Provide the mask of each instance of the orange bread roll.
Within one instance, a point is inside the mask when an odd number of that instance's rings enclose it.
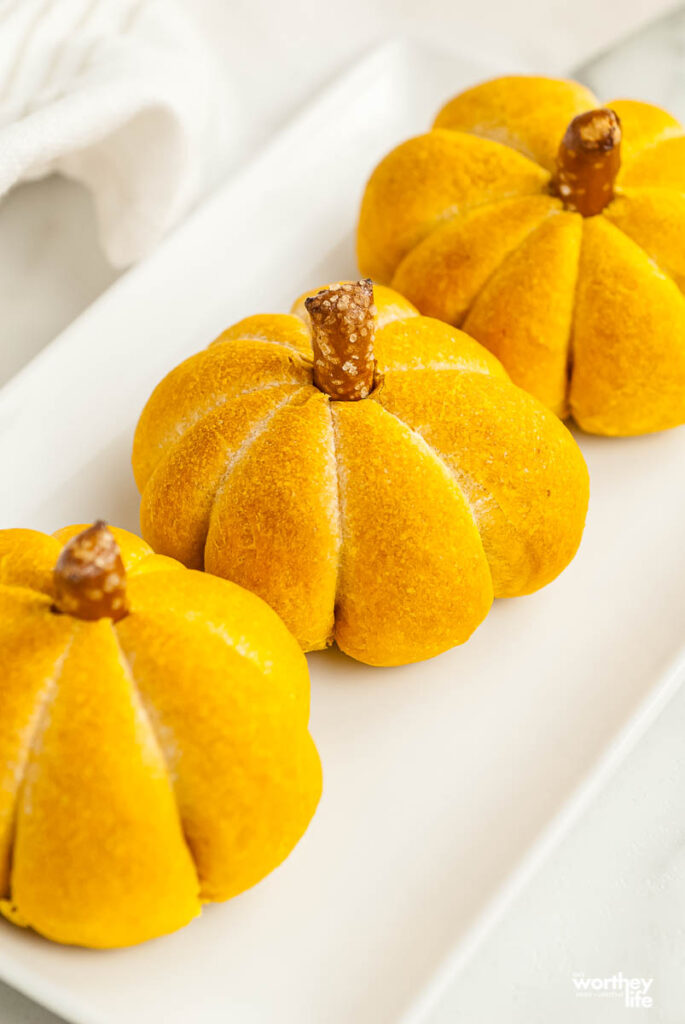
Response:
[[[424,313],[463,328],[498,357],[516,382],[562,417],[571,416],[587,432],[610,435],[633,435],[669,428],[685,422],[685,252],[685,132],[674,118],[652,105],[621,99],[602,107],[590,91],[575,82],[514,75],[489,81],[461,93],[440,111],[431,131],[397,146],[375,169],[366,187],[358,228],[358,257],[362,272],[401,291]]]
[[[4,678],[0,698],[0,910],[11,921],[58,942],[100,948],[131,945],[178,929],[200,913],[202,902],[227,899],[257,882],[285,858],[307,827],[321,792],[320,761],[308,731],[309,679],[302,651],[272,610],[252,593],[158,555],[134,535],[99,524],[89,528],[70,527],[51,537],[31,530],[0,530],[0,646]]]
[[[373,665],[396,665],[428,658],[466,640],[486,615],[494,597],[527,594],[553,580],[572,558],[581,539],[588,499],[588,475],[581,452],[563,424],[532,397],[513,385],[498,361],[464,332],[422,315],[397,293],[378,285],[365,281],[333,285],[297,300],[292,313],[251,316],[225,331],[208,349],[184,361],[157,386],[141,416],[134,441],[133,467],[141,494],[142,534],[156,551],[240,583],[270,602],[307,652],[335,643],[350,656]]]

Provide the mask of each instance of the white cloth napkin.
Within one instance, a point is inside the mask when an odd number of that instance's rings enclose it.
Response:
[[[56,171],[82,182],[92,191],[104,251],[114,266],[126,266],[153,246],[198,193],[216,156],[217,138],[224,139],[218,121],[214,87],[216,72],[202,42],[185,16],[168,0],[0,0],[0,197],[18,181],[38,178]]]

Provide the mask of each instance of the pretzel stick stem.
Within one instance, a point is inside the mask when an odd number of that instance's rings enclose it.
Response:
[[[106,617],[116,621],[128,613],[126,597],[126,574],[117,542],[104,521],[99,521],[71,539],[62,550],[53,573],[53,580],[56,610],[86,620],[94,620]]]
[[[615,112],[607,108],[599,108],[579,115],[570,122],[559,148],[556,169],[552,182],[552,192],[562,199],[567,210],[580,213],[584,218],[598,215],[614,197],[614,188],[621,161],[621,124]]]
[[[374,354],[374,340],[376,319],[372,284],[369,279],[356,282],[346,282],[334,286],[306,299],[305,305],[311,321],[314,362],[314,384],[333,400],[356,401],[366,398],[373,388],[376,369]]]

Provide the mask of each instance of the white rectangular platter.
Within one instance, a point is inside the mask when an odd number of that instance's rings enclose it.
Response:
[[[310,656],[313,691],[312,730],[324,763],[325,796],[310,830],[286,863],[262,884],[226,905],[210,908],[186,930],[135,949],[104,954],[60,948],[8,926],[0,926],[0,977],[78,1024],[384,1024],[398,1019],[415,1000],[440,961],[477,927],[485,909],[632,715],[654,692],[667,662],[681,643],[685,597],[685,546],[683,536],[685,432],[619,442],[580,437],[592,476],[592,499],[585,540],[575,563],[551,586],[533,597],[499,602],[470,643],[427,663],[391,670],[371,670],[332,652]],[[136,530],[138,501],[128,461],[132,434],[141,405],[161,375],[236,319],[256,311],[283,310],[305,288],[355,274],[353,228],[363,183],[377,160],[398,140],[424,130],[443,99],[497,69],[395,43],[380,50],[325,94],[250,167],[199,210],[152,258],[124,277],[0,393],[0,527],[22,525],[48,530],[99,516]]]

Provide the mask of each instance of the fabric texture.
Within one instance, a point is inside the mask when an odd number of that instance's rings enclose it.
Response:
[[[216,162],[221,141],[213,84],[217,73],[192,25],[170,0],[6,0],[0,3],[0,196],[17,183],[58,172],[83,183],[93,194],[103,250],[114,266],[126,266],[144,255],[192,202]]]

